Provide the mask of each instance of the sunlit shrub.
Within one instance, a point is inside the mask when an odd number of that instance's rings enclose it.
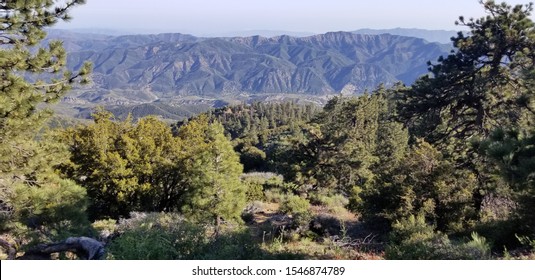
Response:
[[[450,240],[447,235],[439,232],[435,232],[435,227],[427,224],[423,216],[421,215],[417,217],[412,216],[394,223],[390,238],[390,243],[386,250],[386,259],[393,259],[428,260],[451,260],[462,259],[467,260],[490,259],[490,246],[484,238],[474,233],[472,235],[472,240],[467,242],[457,241]]]

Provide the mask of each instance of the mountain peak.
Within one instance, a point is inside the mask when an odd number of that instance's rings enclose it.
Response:
[[[305,37],[294,37],[285,35],[269,38],[259,36],[224,38],[202,38],[176,33],[166,33],[155,35],[126,35],[104,40],[94,40],[70,37],[66,40],[69,47],[69,67],[74,69],[84,61],[89,59],[95,65],[93,86],[79,94],[77,98],[90,102],[118,104],[136,104],[157,99],[162,100],[194,95],[201,96],[273,94],[337,94],[341,92],[357,94],[374,88],[380,84],[391,85],[399,81],[410,84],[419,76],[427,72],[427,62],[447,53],[439,44],[425,42],[421,39],[384,34],[380,35],[367,35],[339,31]]]

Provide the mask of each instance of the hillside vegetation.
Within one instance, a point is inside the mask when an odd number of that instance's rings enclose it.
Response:
[[[535,183],[534,144],[535,24],[530,18],[533,4],[512,6],[483,0],[482,5],[489,16],[479,19],[459,19],[458,23],[471,31],[453,38],[454,51],[429,64],[429,73],[409,85],[401,83],[379,87],[359,96],[335,95],[323,108],[291,101],[228,105],[169,124],[154,116],[136,118],[117,111],[117,116],[102,108],[93,112],[91,122],[73,125],[53,119],[53,124],[46,126],[52,112],[42,106],[59,99],[78,82],[86,82],[91,66],[83,63],[77,72],[65,71],[66,54],[60,43],[49,42],[50,47],[36,52],[27,51],[45,37],[41,29],[65,17],[72,4],[55,9],[50,0],[1,5],[10,20],[0,53],[0,74],[6,78],[0,86],[0,200],[0,245],[4,251],[2,258],[206,259],[533,259],[535,255]],[[241,38],[204,40],[188,37],[188,48],[233,47],[239,42],[244,50],[261,47],[281,56],[292,53],[290,46],[300,39],[307,44],[343,44],[349,40],[366,40],[371,44],[382,44],[389,38],[331,33],[317,37]],[[94,254],[67,246],[82,236],[103,242],[105,250]],[[196,67],[211,78],[217,70],[199,62]],[[126,44],[144,44],[144,38],[133,36]],[[108,75],[95,78],[125,74],[112,66]],[[147,48],[146,56],[157,56],[159,51]],[[266,67],[279,59],[273,56],[262,65]],[[37,78],[28,78],[20,73],[37,74]],[[42,22],[29,29],[26,22]],[[272,42],[286,42],[287,50]],[[297,51],[296,56],[307,57],[307,52]],[[284,71],[285,62],[273,69]],[[173,56],[161,55],[163,61]]]

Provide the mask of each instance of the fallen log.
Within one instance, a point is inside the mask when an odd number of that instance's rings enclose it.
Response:
[[[61,252],[71,252],[77,255],[79,259],[90,260],[98,260],[103,258],[105,254],[104,245],[100,242],[92,238],[86,237],[68,237],[65,241],[49,244],[40,244],[26,251],[25,255],[19,259],[50,259],[50,254]]]

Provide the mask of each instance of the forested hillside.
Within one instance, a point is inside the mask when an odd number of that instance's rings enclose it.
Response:
[[[73,1],[57,8],[53,1],[25,1],[0,5],[8,23],[1,24],[0,73],[4,80],[0,86],[0,221],[2,258],[125,259],[535,259],[535,193],[534,112],[535,58],[535,24],[530,18],[533,4],[512,6],[492,1],[481,2],[488,16],[478,19],[459,18],[458,24],[470,30],[452,39],[454,51],[429,64],[429,74],[418,78],[412,85],[398,84],[378,87],[360,96],[336,95],[323,108],[292,102],[263,102],[229,105],[169,125],[157,117],[117,116],[101,108],[92,113],[92,122],[68,126],[46,125],[52,113],[42,105],[59,100],[75,83],[86,82],[92,66],[84,63],[76,72],[66,71],[66,54],[60,42],[49,42],[49,47],[28,51],[46,37],[42,29],[66,17],[69,10],[84,1]],[[346,36],[334,33],[325,36]]]

